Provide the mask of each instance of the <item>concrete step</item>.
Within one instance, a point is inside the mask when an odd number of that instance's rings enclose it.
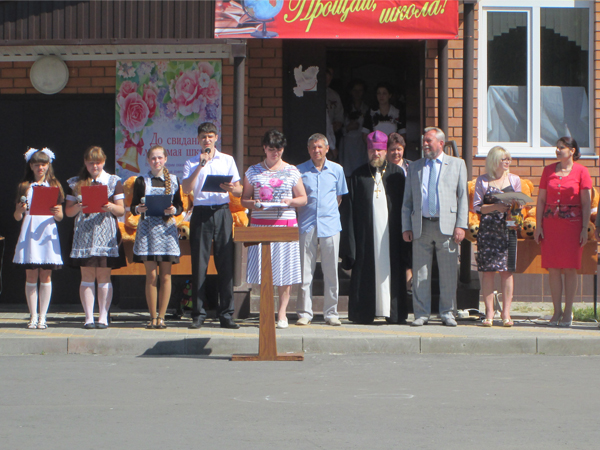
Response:
[[[446,327],[434,316],[426,326],[418,327],[386,324],[384,320],[376,320],[373,325],[355,325],[342,318],[342,326],[336,327],[325,325],[322,317],[316,317],[310,326],[296,326],[290,314],[290,328],[276,331],[278,351],[283,352],[305,352],[309,354],[349,354],[372,353],[404,354],[408,353],[473,354],[600,355],[600,334],[597,323],[575,323],[571,329],[552,328],[534,315],[512,315],[516,326],[505,329],[498,320],[492,328],[482,328],[476,319],[459,320],[459,327]],[[42,354],[155,355],[201,355],[213,357],[229,356],[235,353],[257,353],[259,334],[257,317],[239,321],[241,328],[237,330],[220,329],[218,320],[208,319],[203,327],[197,330],[189,330],[190,319],[177,320],[167,317],[168,328],[164,330],[148,330],[144,328],[148,317],[147,312],[115,312],[109,329],[84,330],[82,326],[85,319],[81,312],[63,313],[58,305],[51,305],[47,330],[30,330],[25,328],[29,315],[25,312],[0,313],[0,355]]]

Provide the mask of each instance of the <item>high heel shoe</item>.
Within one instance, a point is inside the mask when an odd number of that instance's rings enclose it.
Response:
[[[159,317],[161,316],[157,317],[157,323],[156,328],[159,329],[166,329],[167,327],[164,320],[164,317]]]
[[[493,319],[483,319],[481,323],[481,326],[486,327],[492,327],[493,325]]]
[[[159,327],[157,325],[158,317],[151,317],[151,320],[147,323],[146,328],[147,329],[154,329]]]
[[[572,318],[571,318],[567,321],[560,321],[562,322],[558,323],[558,327],[565,328],[570,328],[572,324]]]
[[[557,320],[553,321],[551,319],[548,323],[548,326],[555,327],[559,326],[560,321],[561,323],[562,315],[562,311]]]

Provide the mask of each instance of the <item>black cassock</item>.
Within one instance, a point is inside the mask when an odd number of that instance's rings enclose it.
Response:
[[[373,223],[373,199],[375,183],[372,175],[376,170],[368,164],[365,164],[354,171],[350,178],[348,195],[344,196],[341,207],[342,221],[342,228],[340,246],[340,255],[342,259],[342,267],[347,270],[352,269],[350,294],[348,308],[350,321],[366,324],[373,322],[376,310],[376,298]],[[400,167],[392,163],[388,163],[383,178],[388,209],[390,257],[390,317],[385,319],[391,323],[405,323],[407,317],[406,294],[406,273],[410,245],[402,240],[402,226],[401,213],[406,175]]]

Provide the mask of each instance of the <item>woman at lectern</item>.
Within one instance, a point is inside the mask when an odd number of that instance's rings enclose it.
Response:
[[[272,129],[264,135],[263,142],[264,160],[248,169],[245,175],[241,205],[251,210],[250,226],[267,227],[298,227],[295,208],[303,206],[307,203],[307,197],[300,173],[295,166],[285,162],[282,158],[287,141],[283,133]],[[279,303],[277,322],[277,328],[288,328],[286,312],[290,296],[291,285],[301,283],[300,253],[298,240],[291,242],[271,243],[271,251],[273,278],[273,285],[278,287]],[[248,248],[247,283],[261,284],[261,245],[255,245]]]

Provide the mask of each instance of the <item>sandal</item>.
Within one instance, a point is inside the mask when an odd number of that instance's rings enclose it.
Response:
[[[155,317],[154,318],[150,318],[152,319],[147,323],[146,328],[147,329],[154,329],[158,328],[157,322],[159,318]]]
[[[45,317],[40,317],[39,321],[37,325],[37,329],[46,329],[48,328]]]
[[[486,327],[492,327],[493,325],[493,319],[483,319],[481,325],[481,326]]]
[[[36,315],[32,315],[28,324],[27,323],[27,328],[30,329],[37,329],[38,325],[38,316]]]
[[[506,327],[512,327],[514,324],[514,322],[510,319],[502,319],[503,326]]]
[[[164,317],[157,317],[157,323],[156,328],[159,329],[166,329],[167,327],[164,320]]]

